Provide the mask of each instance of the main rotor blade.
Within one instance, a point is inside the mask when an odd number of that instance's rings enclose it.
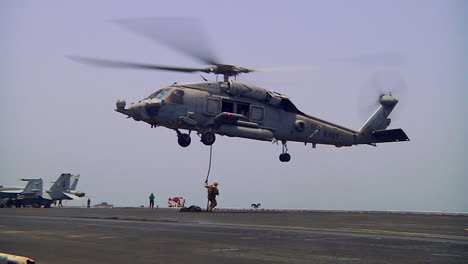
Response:
[[[209,39],[202,29],[201,23],[196,19],[188,17],[168,17],[164,18],[146,18],[126,19],[114,20],[115,23],[132,32],[161,43],[169,47],[177,50],[197,59],[205,64],[212,65],[216,65],[221,64],[213,52],[213,50],[209,44]]]
[[[155,70],[162,70],[182,72],[203,72],[208,73],[212,72],[212,69],[208,67],[208,68],[183,67],[148,64],[128,62],[110,60],[102,59],[92,58],[77,56],[67,56],[71,59],[78,62],[91,65],[103,67],[120,68],[140,69]]]

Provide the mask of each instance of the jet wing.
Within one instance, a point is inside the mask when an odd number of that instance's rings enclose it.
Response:
[[[9,194],[21,194],[22,192],[22,190],[1,190],[0,193]]]
[[[0,191],[0,199],[7,198],[13,198],[17,196],[17,195],[22,193],[22,190],[17,190],[5,189]]]

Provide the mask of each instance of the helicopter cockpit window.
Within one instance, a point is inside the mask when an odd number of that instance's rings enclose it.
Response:
[[[149,96],[148,97],[147,99],[152,99],[157,98],[155,99],[165,100],[171,90],[172,89],[161,89],[157,91]]]
[[[144,99],[150,99],[154,98],[157,94],[161,92],[161,90],[159,90],[155,92],[150,95],[146,98]]]
[[[179,104],[183,104],[183,100],[184,92],[183,90],[174,89],[171,94],[167,97],[166,101],[172,103]]]

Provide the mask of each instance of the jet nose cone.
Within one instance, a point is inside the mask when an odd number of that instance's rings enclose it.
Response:
[[[390,94],[385,94],[380,97],[380,103],[384,106],[391,107],[395,105],[399,101]]]

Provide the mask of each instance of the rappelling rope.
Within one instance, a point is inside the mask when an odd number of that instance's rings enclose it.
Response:
[[[211,169],[212,157],[212,145],[210,145],[209,163],[207,174],[207,176],[205,182],[207,185],[209,177]],[[208,212],[209,205],[209,201],[207,198],[207,210]]]
[[[209,159],[209,163],[207,175],[205,183],[206,182],[207,184],[209,177],[211,168],[212,158],[212,145],[210,145],[210,150]]]

